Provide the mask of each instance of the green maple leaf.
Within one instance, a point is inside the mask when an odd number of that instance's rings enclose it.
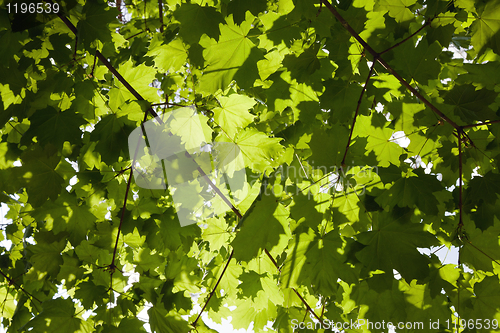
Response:
[[[218,251],[227,244],[230,238],[230,234],[228,231],[228,227],[227,223],[224,219],[216,218],[211,219],[207,220],[208,227],[205,229],[203,229],[203,238],[209,242],[211,251]]]
[[[500,222],[498,165],[500,141],[497,121],[500,30],[500,0],[419,1],[413,0],[336,1],[336,9],[355,32],[345,29],[346,23],[312,0],[231,0],[142,2],[126,0],[127,15],[103,0],[61,1],[59,16],[45,13],[13,13],[14,3],[0,9],[0,127],[0,200],[8,205],[0,247],[0,295],[3,327],[9,332],[146,332],[138,317],[146,301],[151,332],[212,332],[203,322],[206,315],[218,323],[231,316],[233,327],[264,331],[272,321],[277,332],[294,332],[291,319],[306,323],[308,333],[319,329],[304,308],[335,322],[364,319],[374,322],[424,322],[441,320],[441,331],[459,306],[461,319],[500,319],[498,272]],[[168,166],[183,172],[164,190],[140,188],[140,182],[128,182],[130,163],[127,135],[140,125],[150,104],[166,122],[172,109],[191,105],[203,109],[171,119],[173,136],[151,142],[150,150],[159,156],[174,146],[214,153],[196,165],[188,158]],[[451,127],[402,84],[400,76],[457,124],[470,126],[464,129],[471,140],[462,146],[462,169],[459,165],[457,140]],[[214,191],[197,176],[198,165],[208,172],[216,168],[214,183],[246,215],[238,220],[219,195],[212,199]],[[440,257],[419,252],[437,245],[451,245],[460,245],[460,265],[443,265]],[[377,64],[369,75],[370,62],[378,56],[356,41],[357,34],[375,50],[385,59],[399,76]],[[346,171],[339,179],[346,193],[331,193],[332,178],[319,179],[322,173]],[[199,208],[200,223],[181,227],[179,215]],[[109,65],[116,69],[145,100],[141,99],[117,79]],[[224,188],[222,173],[226,183],[244,175],[248,181],[237,188]],[[411,140],[408,148],[401,148],[393,137],[400,131]],[[344,155],[356,108],[360,107],[345,160]],[[451,43],[467,54],[467,62],[446,48]],[[432,172],[408,164],[407,159],[418,160],[417,154]],[[172,185],[176,180],[189,180],[190,189],[184,191]],[[456,186],[460,169],[465,184],[461,197]],[[139,281],[127,286],[128,273],[139,273]],[[97,47],[109,61],[104,64],[93,56]],[[268,190],[292,195],[278,198],[264,195]],[[52,300],[58,286],[69,294]],[[178,205],[178,197],[199,203]],[[194,305],[204,309],[197,323],[198,311],[191,312]],[[457,229],[459,206],[463,223]],[[475,167],[482,176],[470,176]],[[226,263],[232,250],[236,259]],[[455,185],[453,193],[443,187]],[[477,122],[494,122],[476,127]],[[189,295],[201,295],[195,302]]]
[[[254,18],[248,13],[247,20],[240,25],[235,25],[233,21],[229,19],[226,25],[221,25],[221,34],[218,42],[212,39],[206,37],[201,39],[200,43],[204,48],[203,55],[206,62],[206,66],[200,79],[199,84],[199,89],[208,93],[213,93],[220,89],[224,90],[229,85],[233,79],[237,80],[240,87],[251,86],[254,80],[258,78],[258,71],[256,63],[263,58],[262,54],[248,36]]]
[[[155,66],[164,73],[172,71],[174,72],[179,70],[186,62],[187,58],[187,49],[182,40],[176,39],[166,44],[156,45],[161,43],[160,41],[154,39],[151,43],[148,53],[146,55],[154,58]]]
[[[489,90],[485,88],[477,90],[474,86],[470,84],[465,85],[455,85],[451,91],[443,91],[439,94],[443,96],[445,104],[446,103],[453,106],[454,113],[465,123],[472,123],[479,120],[485,121],[498,118],[489,107],[495,100],[498,94],[497,92]]]
[[[237,287],[241,292],[244,295],[250,298],[254,299],[259,291],[263,290],[261,278],[267,274],[259,274],[253,271],[249,271],[251,272],[241,274],[238,278],[242,283]]]
[[[391,163],[395,165],[399,165],[399,157],[403,149],[396,143],[390,140],[394,131],[387,128],[377,128],[371,125],[371,117],[360,115],[357,118],[354,130],[354,136],[364,137],[368,137],[366,148],[367,153],[364,155],[368,155],[372,150],[375,155],[378,162],[379,160],[379,166],[388,167]]]
[[[82,305],[87,309],[93,309],[95,305],[99,306],[104,304],[103,294],[106,294],[106,288],[102,286],[97,286],[91,281],[86,281],[78,284],[78,288],[75,292],[75,296],[76,296],[82,299]]]
[[[482,10],[478,11],[478,18],[473,23],[471,27],[472,31],[472,37],[471,41],[474,48],[474,53],[481,55],[487,47],[491,48],[495,53],[500,54],[500,38],[498,34],[500,27],[500,1],[495,0],[486,2],[486,3]]]
[[[494,216],[500,217],[500,213],[498,209],[497,201],[500,193],[500,176],[497,174],[490,171],[481,177],[475,177],[469,181],[465,194],[464,208],[468,211],[476,210],[471,213],[471,217],[475,222],[476,226],[484,231],[489,227],[494,225]]]
[[[63,299],[59,298],[59,299],[48,300],[43,303],[43,311],[29,322],[27,328],[32,328],[31,332],[42,333],[46,333],[50,332],[57,333],[89,333],[93,331],[93,326],[91,322],[83,320],[80,316],[75,313],[75,307],[71,299]]]
[[[258,16],[258,14],[266,10],[268,5],[266,0],[256,0],[252,1],[240,0],[235,0],[228,3],[228,12],[233,13],[234,22],[237,24],[241,24],[245,19],[246,12],[249,11],[255,16]]]
[[[313,154],[308,159],[310,165],[314,168],[324,168],[328,172],[335,171],[340,165],[346,148],[347,140],[345,137],[348,133],[348,129],[344,126],[334,125],[331,130],[326,131],[319,129],[314,131],[311,140],[308,144]]]
[[[243,169],[247,166],[257,172],[262,172],[270,167],[274,165],[274,161],[282,154],[284,148],[280,144],[281,138],[271,138],[254,128],[248,128],[236,134],[233,142],[237,145],[219,145],[221,156],[228,156],[230,163],[226,165],[227,173],[232,174],[232,172]],[[220,137],[220,142],[229,142],[229,138]]]
[[[389,12],[389,16],[395,18],[396,22],[400,23],[408,21],[414,19],[414,15],[408,7],[415,4],[416,0],[398,0],[394,1],[386,0],[377,0],[375,4],[374,10],[385,10]]]
[[[213,111],[215,120],[230,137],[234,136],[240,128],[244,128],[254,120],[255,116],[248,112],[257,102],[253,99],[244,95],[233,94],[228,97],[223,96],[219,97],[220,107],[216,107]]]
[[[220,12],[209,6],[201,6],[197,4],[193,4],[183,3],[174,13],[175,18],[181,23],[180,36],[188,43],[197,43],[204,33],[211,38],[218,39],[220,34],[219,29],[219,24],[223,24],[224,22],[223,18]],[[195,22],[203,22],[203,24],[192,24]]]
[[[31,250],[33,254],[30,260],[33,265],[38,272],[43,275],[47,274],[47,275],[51,277],[55,277],[58,275],[60,268],[59,266],[63,263],[61,252],[66,246],[66,240],[62,239],[61,241],[48,243],[46,242],[40,242],[37,244],[32,246]]]
[[[331,109],[331,118],[334,123],[351,123],[354,115],[359,97],[362,89],[359,84],[347,80],[337,79],[330,79],[325,82],[325,92],[320,96],[321,107],[327,109]],[[368,102],[364,98],[360,107],[360,112],[363,114],[368,107]]]
[[[92,49],[92,44],[95,40],[99,40],[103,44],[112,42],[112,36],[109,27],[110,23],[114,23],[117,21],[118,11],[116,8],[110,7],[104,2],[87,2],[83,8],[84,19],[79,21],[77,25],[79,36],[83,44],[86,49]]]
[[[51,107],[47,107],[34,113],[34,115],[29,118],[30,122],[30,127],[24,134],[21,141],[26,144],[30,142],[35,136],[40,144],[45,145],[49,143],[54,144],[59,148],[62,148],[63,142],[68,141],[71,143],[78,143],[81,139],[81,132],[79,127],[85,123],[84,119],[79,115],[74,112],[69,110],[65,111],[58,111]]]
[[[390,189],[386,191],[375,200],[384,207],[393,207],[397,205],[400,207],[408,207],[412,208],[417,206],[423,213],[435,215],[438,213],[438,201],[433,193],[444,190],[442,185],[435,176],[423,174],[423,172],[418,172],[418,176],[406,177],[401,178],[394,183]]]
[[[3,63],[8,63],[13,56],[20,50],[22,46],[21,42],[27,37],[27,31],[14,33],[8,30],[4,30],[0,35],[0,45],[4,45],[0,53],[0,61]]]
[[[483,231],[477,228],[473,230],[468,230],[467,235],[467,240],[464,245],[460,250],[460,261],[477,270],[481,270],[487,272],[493,271],[493,260],[500,260],[500,246],[498,242],[498,233],[500,232],[500,228],[496,225],[489,228]]]
[[[32,214],[37,218],[46,221],[47,225],[51,225],[55,234],[65,231],[69,233],[69,239],[74,247],[81,243],[80,242],[86,238],[87,233],[95,228],[96,217],[84,206],[79,206],[76,201],[76,198],[64,192],[55,202],[47,202]]]
[[[472,304],[474,308],[474,312],[475,318],[494,318],[498,321],[498,310],[500,307],[500,286],[498,280],[495,276],[487,276],[480,282],[474,284],[474,296],[471,300]]]
[[[356,257],[365,265],[368,270],[375,270],[379,269],[391,274],[393,269],[397,270],[406,281],[411,281],[412,279],[423,280],[428,276],[430,259],[418,252],[417,247],[424,248],[439,244],[435,236],[423,230],[423,225],[415,224],[407,222],[403,224],[386,214],[380,216],[380,227],[376,230],[361,233],[356,236],[359,242],[367,247],[356,253]]]
[[[310,230],[309,233],[304,233],[297,235],[290,245],[281,275],[281,282],[288,288],[296,288],[301,285],[305,285],[312,284],[314,290],[323,295],[333,295],[337,292],[338,279],[341,279],[349,283],[353,283],[357,278],[352,268],[345,264],[346,257],[343,253],[343,249],[344,243],[337,231],[333,231],[321,237]]]
[[[1,67],[0,68],[0,73],[2,88],[1,94],[3,102],[4,108],[7,109],[11,103],[19,104],[18,96],[21,92],[26,87],[27,81],[25,77],[22,72],[17,67],[17,63],[12,59],[8,63]]]
[[[156,71],[152,66],[148,66],[143,63],[139,64],[135,64],[133,60],[129,58],[129,60],[121,64],[118,71],[131,86],[146,100],[151,103],[159,100],[156,88],[150,86],[150,85],[156,77]],[[128,89],[124,87],[122,83],[116,79],[116,85],[120,90],[120,92],[124,101],[137,99]]]
[[[360,306],[361,316],[373,322],[383,322],[381,321],[403,322],[406,318],[404,294],[399,289],[398,282],[393,282],[383,289],[376,285],[379,283],[374,282],[380,274],[378,274],[368,280],[361,282],[357,291],[356,294],[351,296],[352,300],[361,305]]]
[[[405,281],[401,281],[399,287],[404,293],[406,300],[406,304],[407,320],[413,322],[432,322],[444,322],[451,317],[451,310],[445,305],[449,302],[445,296],[440,294],[432,298],[427,284],[418,284],[417,281],[411,281],[411,283],[406,283]]]
[[[420,41],[415,48],[411,42],[404,43],[399,51],[407,55],[403,57],[398,57],[390,62],[394,65],[394,69],[404,77],[408,82],[413,79],[422,84],[427,84],[429,80],[437,79],[441,70],[441,65],[437,58],[442,51],[442,48],[438,42],[435,42],[429,45],[426,39]]]
[[[29,201],[33,207],[39,207],[48,199],[55,200],[61,191],[64,180],[56,170],[62,158],[56,154],[48,147],[44,150],[39,146],[35,146],[35,148],[25,152],[22,158],[24,165],[15,172],[19,172],[19,176],[26,182],[26,187],[29,197]]]
[[[129,133],[134,129],[124,123],[125,117],[118,118],[115,114],[110,114],[103,117],[95,127],[95,128],[91,134],[90,139],[97,142],[94,150],[100,154],[101,160],[109,164],[117,161],[119,156],[122,156],[128,152],[127,142]]]
[[[203,143],[209,143],[211,140],[212,129],[207,124],[208,119],[206,116],[192,112],[181,112],[175,114],[173,119],[170,123],[172,133],[180,137],[183,145],[184,143],[187,149],[199,149]]]
[[[269,195],[263,197],[262,200],[257,202],[255,207],[251,214],[246,218],[245,222],[231,244],[234,249],[234,257],[238,260],[247,262],[255,257],[265,249],[269,250],[279,243],[281,235],[285,234],[288,213],[283,206],[279,204],[274,196]]]
[[[119,326],[117,327],[109,325],[105,325],[103,330],[102,333],[119,333],[125,331],[129,333],[143,333],[147,332],[144,327],[144,322],[137,318],[123,318],[120,322]]]
[[[473,83],[478,89],[485,88],[493,90],[498,83],[496,78],[500,73],[500,64],[496,62],[486,62],[488,63],[476,64],[464,64],[463,68],[467,73],[462,74],[457,78],[456,82],[461,84],[464,83]]]
[[[315,44],[308,48],[299,55],[290,54],[285,56],[283,61],[283,65],[286,66],[291,73],[293,78],[297,79],[298,81],[303,82],[310,76],[315,72],[320,69],[320,62],[318,58],[318,52],[321,44]]]
[[[163,305],[157,304],[148,310],[149,319],[149,323],[152,331],[158,333],[172,333],[185,332],[189,331],[189,326],[187,322],[183,320],[181,316],[173,311],[168,312]]]

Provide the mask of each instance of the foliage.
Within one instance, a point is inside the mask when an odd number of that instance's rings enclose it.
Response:
[[[328,321],[423,322],[429,332],[429,319],[440,324],[432,328],[451,333],[456,319],[467,319],[469,333],[479,330],[478,323],[500,319],[499,286],[500,178],[497,167],[500,156],[499,74],[500,70],[500,0],[342,0],[332,6],[327,0],[221,0],[105,1],[62,0],[60,13],[9,13],[5,4],[0,10],[0,136],[0,201],[8,205],[0,257],[0,297],[3,325],[11,332],[145,332],[138,314],[146,311],[152,332],[210,332],[199,315],[203,312],[216,323],[231,315],[234,328],[248,328],[252,322],[255,331],[292,332],[294,323],[306,321],[311,332],[318,319],[328,331]],[[180,227],[170,190],[140,188],[132,179],[134,156],[128,152],[127,137],[142,122],[183,106],[194,106],[204,117],[203,132],[217,142],[235,142],[243,157],[235,162],[247,172],[246,196],[230,210],[196,225]],[[438,247],[460,248],[459,263],[446,265],[432,251]],[[349,331],[379,331],[366,325]],[[454,56],[453,47],[463,53],[463,57]],[[189,140],[191,132],[179,133]],[[400,145],[403,137],[410,145]]]

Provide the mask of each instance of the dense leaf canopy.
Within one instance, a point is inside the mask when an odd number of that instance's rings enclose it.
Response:
[[[152,332],[213,332],[205,323],[207,317],[218,323],[231,315],[233,327],[279,332],[331,330],[331,323],[364,322],[362,327],[343,326],[348,332],[388,331],[381,323],[423,323],[423,327],[398,327],[396,331],[453,331],[458,318],[468,332],[497,330],[500,317],[500,177],[497,167],[500,157],[500,0],[340,0],[332,4],[327,0],[115,0],[64,0],[44,3],[41,13],[34,2],[3,2],[0,13],[0,201],[9,208],[3,220],[0,247],[0,307],[2,323],[8,332],[145,332],[144,319]],[[183,107],[190,107],[202,123],[189,118],[177,119],[180,145],[231,143],[233,158],[226,171],[230,178],[242,171],[246,179],[241,188],[222,188],[219,183],[208,184],[195,177],[188,181],[194,194],[207,198],[197,223],[181,227],[174,196],[192,197],[173,188],[171,177],[164,188],[146,188],[137,182],[136,155],[129,148],[129,134],[150,119],[163,119]],[[440,248],[459,249],[458,261],[450,264],[433,252]]]

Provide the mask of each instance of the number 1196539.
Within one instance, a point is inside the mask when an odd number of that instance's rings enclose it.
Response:
[[[8,13],[32,13],[30,14],[39,13],[44,13],[49,14],[53,13],[57,14],[59,12],[60,8],[59,4],[55,3],[45,3],[39,2],[41,3],[12,3],[14,4],[9,3],[5,6],[7,6]]]

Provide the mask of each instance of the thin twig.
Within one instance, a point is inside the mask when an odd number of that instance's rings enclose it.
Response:
[[[456,129],[460,131],[460,126],[458,125],[452,120],[443,113],[435,106],[414,88],[393,69],[386,61],[381,58],[379,53],[378,53],[360,37],[360,36],[348,23],[327,0],[321,0],[324,4],[337,19],[344,27],[374,58],[374,62],[376,61],[380,64],[400,82],[404,86],[414,95],[419,99],[426,105],[435,113],[440,117],[447,122]]]
[[[321,319],[308,304],[306,301],[295,288],[292,288],[292,289],[296,294],[302,302],[306,307],[307,310],[320,322],[324,329],[328,329],[328,328]]]
[[[143,30],[131,36],[126,38],[126,40],[129,40],[147,31],[145,30]]]
[[[197,322],[201,316],[205,309],[208,304],[208,303],[215,292],[225,273],[233,256],[234,252],[234,248],[230,254],[230,255],[222,272],[214,287],[210,293],[203,307],[195,320],[190,324],[194,327],[195,327]]]
[[[341,163],[341,167],[345,165],[345,161],[350,145],[356,121],[359,111],[363,96],[366,90],[375,65],[375,62],[373,62],[370,68],[369,73],[362,90],[359,98],[357,104],[356,110],[354,115],[353,122],[351,127],[350,132],[346,146],[345,152]]]
[[[492,120],[494,121],[490,121],[474,124],[467,125],[460,127],[463,129],[477,127],[485,125],[488,125],[496,123],[500,123],[500,120]]]
[[[41,301],[23,288],[21,285],[17,284],[14,280],[9,277],[4,273],[1,271],[0,270],[0,275],[1,275],[11,284],[18,288],[22,291],[28,296],[33,299],[39,302],[40,303],[42,303],[42,301]]]
[[[432,23],[432,20],[436,17],[433,17],[425,22],[419,29],[409,36],[401,41],[397,43],[385,50],[379,53],[379,55],[381,55],[399,46],[407,41],[413,37],[417,34],[422,30],[428,26]]]

